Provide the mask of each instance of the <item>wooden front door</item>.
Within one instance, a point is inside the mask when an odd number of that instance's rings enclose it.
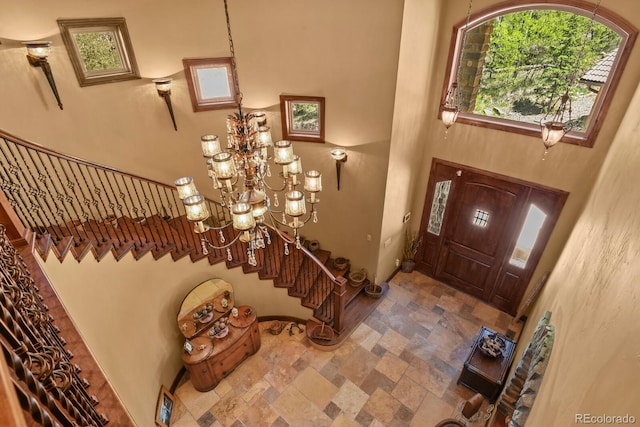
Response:
[[[420,232],[423,242],[417,256],[417,269],[441,281],[479,298],[510,314],[515,313],[566,198],[567,193],[480,170],[435,159],[433,163]]]

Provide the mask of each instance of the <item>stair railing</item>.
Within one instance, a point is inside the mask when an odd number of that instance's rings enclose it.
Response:
[[[212,263],[215,257],[246,261],[246,248],[239,242],[227,250],[208,253],[203,247],[186,218],[186,212],[174,186],[162,183],[57,152],[0,130],[0,188],[24,227],[39,237],[46,236],[62,254],[64,245],[71,245],[78,259],[89,249],[99,254],[111,250],[118,259],[130,249],[135,253],[144,253],[144,247],[169,248],[175,259],[188,253],[193,260],[209,257]],[[282,231],[270,227],[272,234],[280,236],[288,251],[300,251],[308,266],[296,280],[301,292],[310,292],[307,303],[314,308],[314,315],[340,332],[343,326],[345,279],[334,276],[329,269],[304,247],[298,248],[292,238]],[[222,246],[221,236],[225,236],[227,242],[233,240],[236,234],[232,227],[230,213],[220,203],[207,199],[212,229],[208,237],[210,241]]]
[[[134,250],[149,242],[152,237],[149,230],[140,226],[139,222],[145,218],[154,217],[167,222],[186,214],[174,187],[135,175],[59,153],[9,134],[0,130],[0,187],[24,226],[38,235],[50,234],[55,245],[70,236],[74,246],[79,247],[87,244],[86,239],[94,239],[93,243],[98,249],[105,245],[113,245],[115,251],[133,242]],[[221,205],[209,200],[209,207],[215,221],[230,223],[230,216]],[[188,251],[195,240],[176,239],[168,235],[165,228],[159,227],[158,232],[165,234],[162,244],[173,243]],[[176,223],[184,228],[180,234],[191,238],[192,233],[181,222]],[[112,226],[120,226],[119,232],[115,232]],[[126,216],[134,221],[121,221]]]
[[[34,282],[24,262],[6,236],[4,226],[0,224],[0,259],[2,267],[0,271],[0,351],[8,367],[13,373],[11,379],[22,407],[31,414],[33,420],[42,425],[60,425],[105,426],[108,422],[107,417],[96,410],[98,399],[86,391],[90,384],[86,379],[79,376],[81,367],[71,362],[73,354],[64,348],[66,342],[58,335],[59,329],[52,323],[53,319],[47,312],[48,308],[43,304]]]

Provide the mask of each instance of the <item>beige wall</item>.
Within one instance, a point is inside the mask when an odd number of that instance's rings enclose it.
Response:
[[[301,306],[299,299],[289,297],[285,288],[274,288],[272,280],[260,281],[256,273],[245,275],[241,268],[227,269],[223,262],[212,266],[205,260],[194,263],[186,256],[175,263],[169,254],[155,261],[150,255],[136,261],[131,254],[118,261],[109,255],[99,262],[89,255],[80,264],[70,255],[61,264],[53,254],[43,265],[44,270],[80,332],[136,424],[140,426],[153,426],[155,404],[161,383],[170,388],[182,364],[180,351],[185,338],[179,332],[176,317],[183,299],[192,288],[208,279],[218,277],[232,284],[237,304],[253,306],[260,317],[278,315],[307,319],[312,316],[311,310]]]
[[[570,425],[575,424],[575,414],[612,415],[633,415],[640,423],[640,406],[637,401],[640,394],[640,288],[637,281],[640,276],[640,215],[640,194],[637,184],[640,179],[640,86],[637,86],[633,100],[615,138],[589,200],[530,317],[530,322],[523,335],[523,340],[528,340],[535,324],[545,310],[552,311],[551,323],[555,324],[556,336],[549,364],[537,399],[527,425],[535,426]]]

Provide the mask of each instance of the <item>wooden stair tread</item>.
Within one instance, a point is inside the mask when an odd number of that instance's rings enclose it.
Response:
[[[69,252],[79,261],[90,252],[98,261],[110,252],[119,261],[130,251],[136,260],[149,253],[156,259],[169,254],[175,262],[187,255],[193,263],[206,258],[211,265],[224,261],[227,268],[242,267],[244,273],[256,272],[261,280],[272,280],[275,287],[287,288],[289,295],[300,299],[300,304],[313,310],[316,322],[325,322],[329,325],[333,324],[334,309],[333,282],[322,269],[321,264],[337,278],[348,275],[349,267],[339,270],[334,265],[334,259],[329,251],[323,249],[310,254],[295,248],[295,243],[288,242],[289,255],[285,255],[285,243],[277,233],[270,233],[271,242],[262,249],[255,250],[256,266],[248,265],[247,243],[238,240],[227,249],[216,249],[236,239],[238,233],[230,227],[212,229],[201,235],[192,234],[192,225],[183,217],[168,218],[153,214],[147,218],[109,218],[102,220],[89,220],[84,223],[71,222],[60,227],[50,228],[48,232],[36,239],[35,248],[44,260],[51,250],[62,260]],[[344,300],[347,306],[362,306],[362,302],[350,303],[357,301],[365,284],[357,288],[346,284]],[[345,323],[342,335],[349,335],[351,323],[356,324],[357,315],[352,315],[350,307],[344,314]],[[210,244],[204,254],[199,237],[205,237]],[[364,305],[368,307],[371,302],[369,297]],[[361,312],[362,308],[355,308],[355,313]],[[56,241],[54,235],[63,236]],[[338,342],[341,338],[337,336],[334,341]],[[228,250],[232,259],[228,260]]]

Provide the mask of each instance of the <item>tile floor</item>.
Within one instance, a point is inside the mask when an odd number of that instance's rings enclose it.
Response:
[[[513,327],[511,317],[474,298],[416,272],[410,274],[399,272],[390,282],[390,289],[376,309],[337,350],[326,352],[311,348],[303,333],[290,336],[286,328],[280,335],[272,335],[265,330],[271,322],[260,323],[262,344],[260,351],[245,361],[213,390],[205,393],[197,392],[188,380],[187,374],[175,392],[176,404],[171,427],[245,426],[250,427],[315,426],[432,426],[442,419],[452,416],[460,403],[476,393],[455,383],[474,340],[482,325],[502,333]]]

